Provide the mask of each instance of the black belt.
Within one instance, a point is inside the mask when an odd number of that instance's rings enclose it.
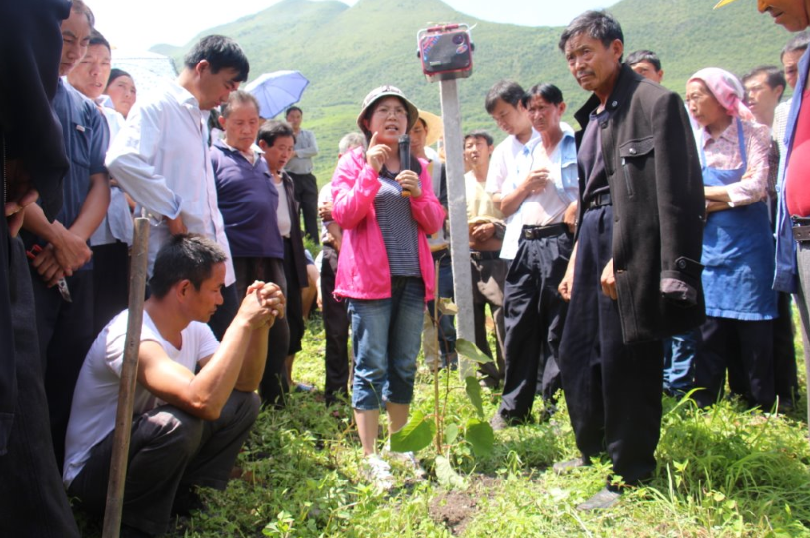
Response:
[[[478,261],[491,260],[500,259],[500,251],[479,251],[471,250],[470,253],[471,259]]]
[[[591,209],[599,207],[608,205],[612,205],[612,200],[610,192],[602,192],[604,193],[599,193],[593,196],[590,201],[586,204],[587,209]]]
[[[434,261],[438,261],[445,256],[449,254],[449,246],[445,246],[437,250],[431,252]]]
[[[523,238],[528,240],[535,239],[539,239],[552,236],[559,235],[568,231],[568,225],[561,223],[544,226],[531,226],[525,225],[522,230],[521,235]]]
[[[800,243],[804,243],[810,241],[810,218],[806,217],[791,216],[792,225],[792,229],[794,240]]]

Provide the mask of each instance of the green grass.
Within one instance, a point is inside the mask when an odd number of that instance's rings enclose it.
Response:
[[[550,423],[511,428],[497,433],[495,449],[487,458],[474,459],[469,446],[460,441],[449,450],[450,459],[469,484],[466,491],[447,491],[438,484],[432,469],[437,454],[432,446],[418,454],[430,477],[426,482],[414,482],[406,469],[396,468],[397,486],[390,495],[380,495],[364,483],[359,472],[360,449],[347,404],[339,407],[335,418],[310,394],[293,394],[285,411],[263,411],[238,464],[253,475],[253,481],[233,480],[225,492],[205,491],[210,510],[196,515],[169,534],[173,537],[268,536],[429,537],[540,536],[717,537],[810,536],[810,446],[807,442],[804,403],[790,416],[746,412],[737,402],[723,402],[709,411],[698,411],[691,402],[664,398],[664,416],[656,476],[650,484],[627,493],[615,510],[599,513],[581,513],[574,507],[601,488],[610,466],[606,458],[566,476],[557,476],[548,469],[552,462],[577,455],[564,403]],[[322,386],[324,345],[321,322],[312,320],[295,368],[295,379]],[[447,420],[461,423],[476,415],[456,375],[451,375]],[[432,413],[433,393],[430,373],[420,366],[413,408]],[[496,410],[497,396],[485,390],[484,407],[488,417]],[[85,522],[85,536],[94,536],[94,527]]]

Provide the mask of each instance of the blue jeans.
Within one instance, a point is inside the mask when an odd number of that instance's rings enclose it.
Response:
[[[352,325],[355,360],[352,401],[353,408],[360,410],[379,410],[385,402],[408,404],[412,401],[417,356],[420,346],[422,324],[424,312],[424,285],[420,277],[394,277],[391,283],[391,297],[387,299],[371,300],[348,299],[348,309]]]

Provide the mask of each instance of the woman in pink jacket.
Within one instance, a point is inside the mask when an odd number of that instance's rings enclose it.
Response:
[[[336,278],[335,295],[347,298],[352,325],[355,360],[352,403],[364,453],[367,476],[380,488],[391,488],[390,466],[377,455],[376,444],[380,409],[384,403],[389,418],[389,432],[396,432],[407,423],[415,376],[425,302],[433,298],[434,276],[432,259],[426,236],[437,231],[446,216],[434,193],[425,161],[411,160],[418,172],[402,169],[398,152],[398,138],[408,132],[418,117],[417,108],[406,99],[400,90],[391,86],[383,86],[366,95],[357,123],[366,136],[369,150],[358,148],[341,157],[332,181],[333,203],[332,217],[344,231]],[[412,453],[407,457],[415,463]]]

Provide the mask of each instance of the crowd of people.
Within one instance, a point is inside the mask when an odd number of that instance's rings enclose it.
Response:
[[[373,88],[361,104],[354,131],[342,138],[333,179],[318,191],[312,163],[319,150],[313,132],[301,128],[304,110],[291,106],[282,121],[262,118],[256,98],[238,87],[249,78],[249,59],[233,38],[205,36],[186,55],[179,76],[150,95],[138,95],[136,78],[111,66],[111,49],[84,0],[40,0],[1,11],[3,45],[18,56],[1,64],[4,98],[2,117],[5,215],[0,253],[0,475],[3,479],[1,531],[9,535],[78,537],[67,494],[91,515],[104,512],[128,319],[128,261],[135,215],[150,219],[148,271],[121,536],[164,535],[172,517],[199,508],[198,487],[224,488],[261,407],[283,408],[290,390],[312,391],[292,378],[316,285],[325,328],[325,403],[350,402],[362,449],[364,477],[383,491],[393,486],[392,457],[423,473],[414,454],[393,452],[379,441],[380,411],[385,409],[389,434],[407,424],[421,345],[429,368],[456,368],[454,316],[440,314],[433,302],[453,295],[445,165],[431,146],[441,137],[441,121],[389,84]],[[810,213],[802,179],[810,130],[810,107],[805,107],[809,36],[802,32],[785,45],[780,66],[758,66],[740,78],[718,67],[702,67],[689,78],[682,97],[664,87],[661,59],[649,49],[627,54],[620,22],[604,11],[588,11],[570,22],[558,45],[578,85],[592,96],[574,115],[580,131],[562,120],[568,109],[562,91],[549,80],[525,89],[512,80],[497,81],[482,103],[506,138],[496,146],[492,134],[479,129],[465,134],[463,150],[476,345],[494,361],[479,367],[480,384],[503,393],[490,425],[496,430],[533,422],[535,396],[542,399],[541,422],[554,414],[560,393],[566,400],[580,457],[554,464],[553,472],[564,473],[606,453],[613,466],[604,488],[578,508],[609,509],[625,490],[653,477],[662,416],[662,392],[712,406],[728,388],[752,409],[791,408],[799,399],[790,302],[795,297],[807,343]],[[804,0],[759,0],[758,7],[794,33],[810,26],[810,4]],[[316,262],[305,248],[306,236],[323,248]],[[495,334],[494,352],[487,341],[487,304]],[[410,151],[399,152],[402,135],[410,135]],[[781,102],[788,85],[794,98]]]

